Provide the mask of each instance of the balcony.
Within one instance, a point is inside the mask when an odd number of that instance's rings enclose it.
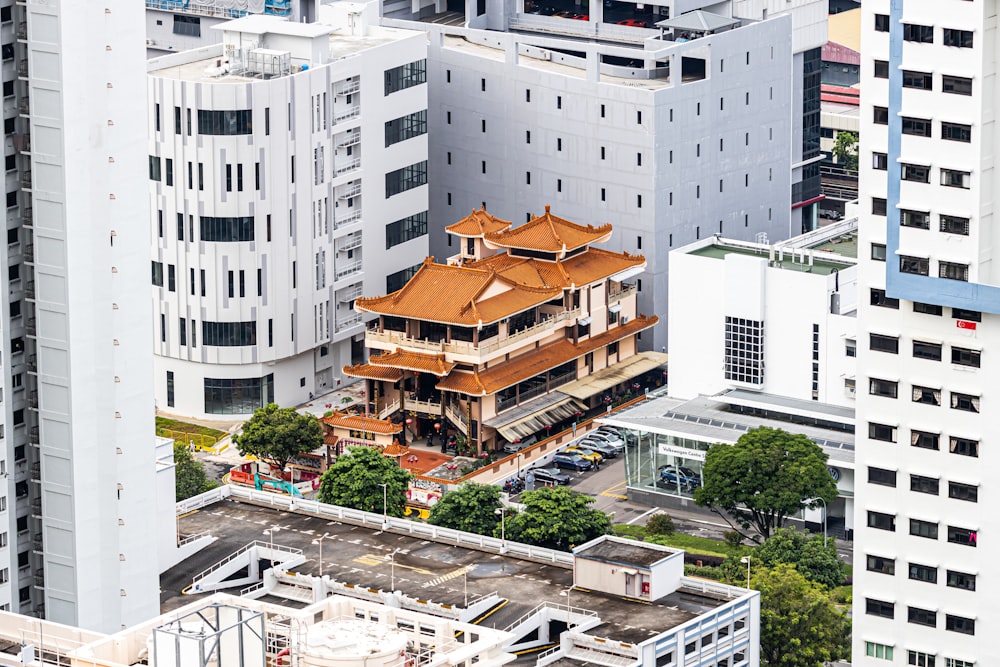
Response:
[[[400,409],[400,403],[399,399],[383,404],[378,413],[378,419],[385,419]]]
[[[349,160],[335,163],[334,168],[334,175],[340,175],[354,170],[360,168],[361,164],[361,158],[353,158]]]
[[[17,65],[17,72],[19,76],[23,78],[27,78],[29,73],[28,61],[27,58],[18,60]]]
[[[428,414],[439,415],[443,415],[442,403],[439,401],[426,401],[418,400],[415,393],[409,392],[405,394],[404,410],[418,412]]]
[[[30,316],[24,319],[25,333],[30,336],[35,336],[37,332],[36,327],[36,322],[34,317]]]
[[[339,239],[335,240],[335,250],[337,253],[346,252],[358,248],[362,246],[363,236],[359,233],[355,233]]]
[[[337,266],[335,280],[338,281],[350,276],[360,273],[362,270],[362,262],[359,260],[346,264]]]
[[[17,24],[17,39],[22,40],[27,40],[27,25],[26,21],[22,21]]]
[[[608,295],[608,305],[612,305],[619,302],[637,292],[637,286],[634,284],[630,285],[622,284],[621,289],[617,290],[609,290]]]
[[[360,115],[360,104],[354,104],[339,109],[335,107],[334,112],[334,124],[346,121],[356,117]]]
[[[39,404],[38,397],[38,390],[32,390],[28,393],[27,402],[29,409],[37,409]]]
[[[361,183],[356,181],[345,184],[345,185],[336,192],[336,195],[339,200],[345,200],[361,195]]]
[[[25,364],[27,369],[29,373],[37,373],[37,354],[28,354],[25,359]],[[37,435],[37,432],[34,434]]]
[[[29,228],[33,226],[33,210],[31,206],[27,206],[22,208],[21,216],[21,220],[23,225]]]
[[[334,93],[335,95],[342,96],[353,94],[359,92],[360,88],[360,80],[357,78],[353,78],[355,79],[342,81],[335,86]]]
[[[337,301],[341,303],[348,303],[363,295],[363,286],[360,282],[337,292]]]
[[[468,435],[468,423],[467,416],[459,409],[460,407],[453,403],[450,403],[445,406],[444,412],[445,416],[455,424],[463,434]]]
[[[400,331],[370,329],[366,334],[366,343],[384,343],[423,350],[482,358],[539,335],[548,333],[565,326],[567,322],[572,322],[581,315],[581,309],[566,310],[543,320],[530,327],[518,331],[505,337],[499,336],[480,342],[478,346],[471,342],[463,341],[453,341],[449,342],[410,338]]]
[[[338,331],[357,325],[362,321],[362,313],[354,313],[354,314],[341,318],[337,318],[336,323],[336,327]]]
[[[20,174],[20,181],[22,188],[31,190],[32,186],[32,172],[29,170],[23,170]]]
[[[30,115],[30,102],[29,98],[25,96],[26,97],[21,97],[18,101],[18,107],[20,114],[25,115]]]
[[[347,225],[356,223],[360,221],[362,217],[362,213],[361,209],[358,208],[354,209],[350,209],[349,212],[341,216],[335,213],[334,222],[334,228],[339,229]]]
[[[26,243],[23,247],[23,258],[26,264],[33,264],[34,262],[33,243]]]
[[[25,298],[31,301],[35,300],[35,285],[33,280],[29,280],[24,282],[24,292]]]

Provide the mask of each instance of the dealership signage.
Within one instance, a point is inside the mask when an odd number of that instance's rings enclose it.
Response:
[[[675,456],[688,459],[700,461],[705,461],[706,451],[692,449],[664,444],[658,444],[658,453],[661,455]]]

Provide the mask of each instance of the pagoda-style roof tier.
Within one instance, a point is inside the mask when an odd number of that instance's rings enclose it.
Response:
[[[402,456],[410,450],[402,446],[397,439],[393,438],[393,442],[383,448],[382,454],[389,457],[397,458]]]
[[[501,231],[486,233],[484,239],[488,247],[513,249],[549,253],[566,253],[594,243],[606,241],[610,238],[612,228],[609,223],[596,228],[592,225],[583,226],[553,215],[550,211],[550,206],[546,205],[544,214],[535,218],[520,226]]]
[[[330,415],[322,417],[321,422],[332,427],[382,434],[396,434],[401,432],[403,428],[402,424],[397,424],[390,421],[335,411]]]
[[[541,287],[519,284],[496,274],[495,270],[433,264],[433,258],[427,258],[412,278],[401,289],[386,296],[356,299],[355,306],[358,311],[469,327],[493,323],[552,300],[562,295],[562,287]]]
[[[454,392],[474,396],[485,396],[528,379],[595,350],[654,326],[658,321],[658,317],[639,315],[626,323],[575,344],[565,338],[496,364],[483,370],[470,372],[454,371],[440,381],[436,386],[437,390]]]
[[[466,264],[466,268],[492,269],[501,277],[525,286],[568,288],[590,284],[613,276],[629,269],[644,268],[646,262],[643,255],[632,255],[628,253],[618,253],[596,248],[590,248],[586,251],[564,260],[553,262],[535,259],[518,257],[505,253],[494,255]]]
[[[343,366],[343,373],[350,377],[395,382],[402,379],[404,372],[400,369],[389,367],[375,366],[368,364],[360,364],[352,366]]]
[[[487,212],[484,207],[480,209],[473,209],[469,215],[455,223],[446,227],[446,231],[457,236],[468,238],[482,237],[486,234],[499,233],[511,227],[512,222],[498,218]]]
[[[444,353],[435,355],[408,351],[397,348],[395,351],[371,356],[369,360],[369,365],[379,367],[388,367],[419,372],[426,372],[442,377],[447,375],[454,367],[455,363],[446,361]]]

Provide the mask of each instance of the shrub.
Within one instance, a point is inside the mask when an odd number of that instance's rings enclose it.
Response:
[[[737,550],[743,546],[743,536],[737,531],[730,530],[723,533],[723,538],[728,548],[732,551]]]
[[[647,521],[645,525],[646,534],[657,535],[672,535],[675,531],[674,524],[671,515],[664,513],[658,513],[651,516]]]
[[[716,581],[720,581],[722,577],[721,568],[712,566],[704,566],[700,567],[695,565],[685,564],[684,569],[684,574],[687,576],[699,577]]]

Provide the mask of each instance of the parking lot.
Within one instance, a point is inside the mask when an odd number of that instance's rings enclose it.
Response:
[[[645,5],[643,9],[638,9],[636,4],[611,0],[604,0],[603,15],[603,22],[636,27],[653,28],[656,22],[667,17],[656,14],[652,5]],[[578,2],[572,0],[524,0],[525,13],[562,18],[580,20],[590,20],[589,2]]]

